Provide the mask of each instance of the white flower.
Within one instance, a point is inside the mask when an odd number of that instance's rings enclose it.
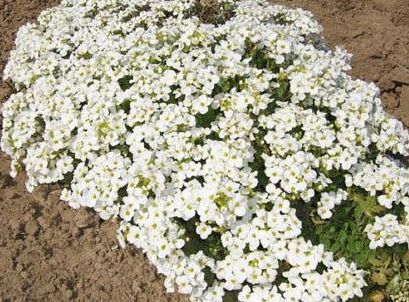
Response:
[[[375,223],[367,225],[364,232],[367,232],[368,238],[371,240],[370,245],[370,249],[375,249],[378,247],[382,247],[386,245],[390,247],[397,243],[400,244],[404,243],[408,243],[409,238],[408,233],[409,228],[407,224],[400,224],[397,219],[397,216],[391,214],[387,214],[382,217],[375,216]]]
[[[191,285],[190,284],[188,277],[184,276],[177,276],[175,280],[178,287],[179,292],[182,294],[189,294],[191,293],[193,289]]]
[[[212,232],[212,228],[206,224],[205,223],[201,223],[196,227],[196,231],[199,235],[201,239],[206,239]]]

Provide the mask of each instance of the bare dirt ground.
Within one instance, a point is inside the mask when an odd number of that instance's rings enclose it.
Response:
[[[142,302],[187,301],[186,297],[164,294],[163,281],[140,252],[130,248],[123,250],[117,248],[115,238],[116,222],[100,222],[92,212],[72,210],[58,200],[58,188],[51,186],[39,188],[32,194],[25,192],[23,175],[14,180],[9,177],[9,159],[0,152],[0,301],[116,301],[121,302],[135,301]],[[331,46],[341,45],[353,53],[353,76],[375,82],[381,87],[385,108],[409,126],[409,0],[274,0],[271,2],[306,8],[314,13],[325,29],[324,35]],[[16,30],[26,22],[34,21],[39,12],[46,8],[58,4],[58,0],[0,0],[0,72],[4,68],[9,52],[12,48]],[[0,100],[4,101],[11,91],[5,83],[0,82]]]

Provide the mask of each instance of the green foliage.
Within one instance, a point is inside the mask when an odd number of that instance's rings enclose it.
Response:
[[[117,105],[117,110],[123,110],[125,113],[129,114],[130,112],[130,105],[132,101],[131,99],[125,99],[121,104]]]
[[[118,80],[118,83],[120,87],[124,92],[132,86],[131,82],[133,79],[134,78],[130,75],[126,75]]]
[[[263,135],[259,135],[259,137],[254,141],[252,145],[255,150],[254,158],[253,162],[249,163],[250,168],[254,171],[257,171],[257,175],[258,181],[257,187],[254,189],[257,191],[263,192],[269,182],[269,179],[265,173],[265,165],[262,156],[263,153],[269,154],[269,151],[267,147],[264,143],[262,139]]]
[[[338,206],[330,220],[323,221],[315,213],[314,201],[310,204],[306,204],[301,201],[297,202],[297,214],[303,223],[303,236],[311,241],[315,244],[323,244],[328,251],[332,251],[337,258],[343,258],[356,263],[358,267],[367,270],[368,274],[367,278],[368,286],[364,291],[364,297],[351,300],[353,302],[370,302],[375,301],[375,296],[383,295],[387,297],[385,290],[386,285],[395,282],[394,277],[398,275],[405,274],[409,276],[409,253],[406,246],[402,245],[395,245],[392,247],[386,247],[373,250],[369,248],[369,240],[364,230],[367,224],[373,222],[376,215],[381,215],[387,210],[379,205],[374,196],[370,196],[358,188],[353,187],[348,189],[348,200]],[[328,172],[329,175],[336,171]]]
[[[290,90],[290,84],[287,78],[282,78],[284,79],[279,79],[278,84],[279,82],[280,87],[274,90],[272,95],[274,100],[282,102],[287,102],[291,100],[292,93],[291,95]]]
[[[235,75],[237,76],[226,78],[221,78],[219,82],[217,83],[212,95],[213,96],[214,96],[220,93],[227,93],[231,91],[234,87],[237,91],[240,91],[246,88],[244,81],[246,78],[241,76]]]
[[[206,127],[206,128],[211,126],[211,123],[215,121],[220,111],[219,109],[214,109],[211,107],[209,107],[209,109],[207,113],[203,114],[198,114],[195,116],[196,122],[196,127]]]
[[[314,228],[315,233],[319,242],[323,244],[329,250],[334,252],[339,257],[344,257],[349,260],[353,261],[363,268],[367,268],[371,265],[368,260],[376,256],[376,251],[369,249],[369,241],[366,235],[363,231],[363,227],[350,218],[355,216],[357,212],[361,213],[363,210],[359,205],[355,205],[351,203],[345,203],[345,205],[341,205],[335,212],[330,221],[317,224]]]
[[[229,292],[226,292],[225,296],[223,298],[223,302],[237,302],[238,300],[238,291],[233,291]]]
[[[204,254],[217,260],[222,260],[227,254],[227,250],[223,246],[221,240],[221,234],[214,232],[205,240],[201,239],[199,235],[196,232],[196,226],[198,222],[199,224],[199,219],[195,217],[187,221],[180,219],[175,219],[175,222],[184,227],[186,231],[182,239],[186,241],[183,251],[188,255],[192,255],[197,253],[202,250]]]

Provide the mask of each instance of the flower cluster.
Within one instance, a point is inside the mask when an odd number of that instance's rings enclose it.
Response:
[[[376,216],[374,224],[368,224],[364,230],[368,233],[368,236],[371,241],[370,248],[374,249],[378,247],[383,247],[385,244],[390,247],[398,243],[407,243],[409,240],[409,220],[407,216],[406,221],[408,221],[404,224],[399,224],[397,216],[390,214],[386,214],[385,216],[381,217]]]
[[[141,249],[165,278],[167,291],[189,294],[194,302],[222,302],[228,296],[243,302],[274,301],[346,301],[363,293],[365,273],[354,264],[334,254],[304,232],[304,206],[313,206],[317,219],[328,220],[342,203],[351,202],[351,191],[375,199],[386,215],[375,219],[365,228],[373,249],[386,245],[409,244],[409,169],[402,164],[401,157],[409,155],[409,135],[400,122],[384,113],[376,86],[349,77],[349,55],[341,49],[329,50],[319,37],[321,29],[310,13],[269,4],[261,0],[218,0],[221,15],[212,22],[203,19],[199,11],[203,6],[199,0],[63,0],[61,5],[41,13],[37,24],[28,24],[18,31],[16,46],[5,69],[5,79],[14,83],[16,91],[4,105],[1,147],[12,159],[12,175],[25,168],[28,191],[40,184],[59,183],[65,185],[60,198],[74,208],[91,207],[104,219],[116,217],[120,220],[118,239],[123,246],[127,242]]]

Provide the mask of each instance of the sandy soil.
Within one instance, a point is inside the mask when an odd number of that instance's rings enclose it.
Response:
[[[173,301],[187,301],[186,297],[164,294],[163,281],[140,252],[130,248],[124,250],[118,249],[115,239],[115,222],[102,223],[91,212],[73,210],[58,200],[58,188],[54,186],[41,187],[32,194],[25,192],[23,175],[14,180],[9,177],[9,159],[0,152],[0,301],[125,301],[150,301],[154,302]],[[385,107],[409,126],[409,0],[274,0],[273,2],[306,8],[313,11],[325,29],[324,34],[330,45],[341,45],[353,53],[353,76],[375,82],[381,87]],[[18,27],[29,21],[33,21],[40,11],[59,2],[56,0],[0,0],[0,71],[3,70]],[[5,100],[10,91],[6,84],[0,82],[0,100]]]

